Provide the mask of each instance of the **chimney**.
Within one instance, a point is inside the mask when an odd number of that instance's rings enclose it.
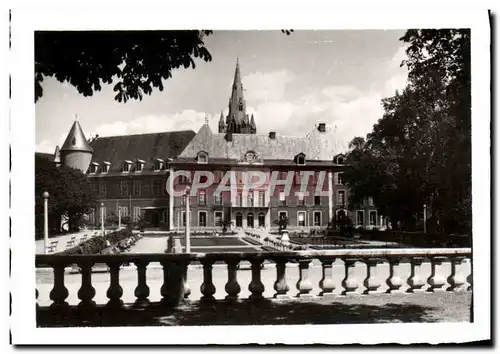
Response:
[[[322,133],[326,132],[326,124],[324,123],[319,123],[318,126],[318,131]]]
[[[276,132],[272,131],[270,132],[269,133],[269,137],[271,140],[275,140],[276,136]]]

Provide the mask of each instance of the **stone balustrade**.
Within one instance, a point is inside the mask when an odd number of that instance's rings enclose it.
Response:
[[[382,263],[388,264],[387,293],[400,292],[405,282],[399,270],[401,263],[410,263],[411,274],[406,280],[408,293],[423,291],[447,291],[468,290],[472,289],[472,276],[461,273],[458,266],[467,259],[471,258],[471,248],[433,249],[355,249],[312,251],[244,253],[232,252],[223,253],[145,254],[94,255],[36,255],[36,268],[52,267],[53,271],[53,287],[50,292],[51,308],[62,308],[67,307],[68,290],[65,286],[65,268],[77,265],[81,268],[81,286],[78,292],[79,306],[85,308],[96,306],[94,300],[95,290],[92,284],[92,267],[97,264],[107,264],[109,271],[109,286],[106,295],[109,300],[107,306],[118,307],[123,306],[123,289],[120,283],[121,264],[135,264],[137,275],[137,284],[134,291],[136,299],[134,306],[147,307],[150,303],[150,291],[146,269],[149,263],[161,263],[164,277],[161,289],[162,303],[172,304],[171,299],[176,297],[189,298],[190,292],[187,282],[190,264],[200,262],[203,269],[203,281],[199,284],[203,302],[213,301],[216,290],[213,277],[213,264],[224,262],[227,273],[227,281],[224,288],[227,295],[225,300],[232,301],[238,300],[243,285],[238,283],[239,265],[243,260],[251,263],[251,280],[248,286],[251,300],[262,300],[265,289],[261,276],[263,262],[274,263],[276,267],[276,275],[274,285],[274,299],[290,299],[290,289],[292,284],[288,284],[287,264],[297,264],[298,272],[295,297],[331,296],[336,287],[332,267],[336,260],[341,260],[345,271],[341,280],[342,296],[353,294],[371,294],[379,292],[382,284],[377,272]],[[309,272],[312,260],[319,260],[322,268],[322,277],[320,281],[313,284]],[[420,274],[419,270],[423,262],[431,262],[431,275],[424,279]],[[354,266],[359,263],[367,265],[365,275],[361,280],[354,270]],[[451,271],[448,277],[443,276],[441,269],[444,262],[450,263]],[[312,294],[312,288],[319,284],[320,293]],[[35,293],[38,299],[39,295],[38,288]]]

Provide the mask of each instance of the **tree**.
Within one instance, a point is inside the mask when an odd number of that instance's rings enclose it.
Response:
[[[44,201],[42,195],[45,191],[49,192],[49,214],[50,224],[54,227],[56,232],[60,231],[60,221],[62,216],[68,217],[69,230],[74,230],[83,215],[91,212],[97,203],[96,198],[90,183],[85,175],[78,170],[62,166],[58,167],[51,161],[37,155],[35,157],[35,216],[37,220],[37,225],[43,225]]]
[[[45,77],[53,77],[62,83],[67,82],[74,86],[83,96],[92,96],[96,91],[100,91],[103,84],[114,84],[113,89],[116,93],[115,100],[126,103],[129,99],[142,99],[143,95],[150,95],[154,88],[163,91],[163,81],[172,77],[172,71],[181,67],[196,69],[195,58],[209,62],[213,58],[204,43],[204,37],[211,35],[213,30],[166,30],[163,31],[35,31],[35,103],[43,96],[42,83]],[[294,30],[282,30],[283,34],[290,35]]]
[[[43,96],[42,84],[44,77],[54,77],[61,82],[68,82],[85,96],[91,96],[96,91],[100,91],[103,84],[115,84],[113,89],[116,93],[115,99],[119,102],[126,102],[130,99],[142,99],[144,94],[150,95],[154,88],[163,90],[163,81],[172,77],[172,70],[182,67],[195,69],[195,58],[211,62],[212,56],[204,45],[203,38],[213,31],[201,30],[174,30],[171,31],[35,31],[35,102]]]
[[[348,160],[351,167],[344,177],[351,187],[350,201],[355,205],[368,196],[372,196],[382,215],[389,217],[393,225],[401,225],[407,229],[414,229],[417,216],[424,204],[430,205],[431,218],[447,232],[470,231],[471,223],[470,116],[470,36],[467,30],[409,30],[402,38],[408,45],[408,59],[402,62],[409,67],[409,84],[403,91],[383,100],[384,114],[365,139],[357,138],[351,142]]]

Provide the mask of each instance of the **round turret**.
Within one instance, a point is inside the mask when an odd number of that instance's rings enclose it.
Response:
[[[80,125],[77,120],[75,121],[69,132],[67,137],[59,151],[60,153],[61,165],[74,168],[86,173],[92,158],[93,150],[87,141]]]

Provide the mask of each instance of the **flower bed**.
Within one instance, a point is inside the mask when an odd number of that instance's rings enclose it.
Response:
[[[128,229],[124,229],[122,230],[116,231],[106,235],[105,238],[102,236],[97,236],[90,239],[72,248],[66,250],[62,252],[56,253],[59,255],[92,254],[96,254],[107,248],[106,241],[113,245],[121,241],[130,237],[139,237],[132,234],[132,231]]]

